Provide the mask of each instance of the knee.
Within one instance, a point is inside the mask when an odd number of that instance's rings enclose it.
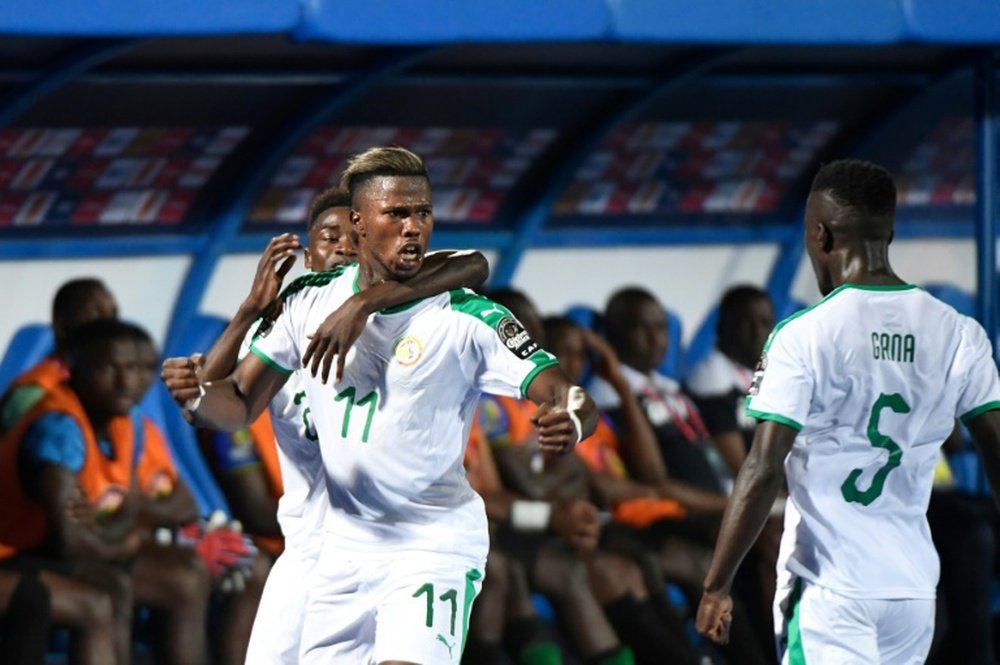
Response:
[[[507,558],[501,553],[495,550],[491,549],[486,562],[483,587],[499,592],[503,592],[509,585],[510,567]]]
[[[85,592],[81,598],[81,614],[86,624],[93,628],[104,628],[114,623],[116,612],[115,605],[110,594],[95,588]]]
[[[536,564],[534,579],[538,590],[547,595],[557,598],[568,597],[588,587],[588,574],[585,564],[573,554],[561,552],[543,552]]]
[[[169,584],[175,605],[183,607],[207,605],[211,591],[212,581],[205,563],[196,555],[192,555],[163,568],[164,581]]]

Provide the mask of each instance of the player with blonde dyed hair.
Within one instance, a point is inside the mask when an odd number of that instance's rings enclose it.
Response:
[[[525,394],[542,405],[536,418],[543,448],[564,453],[595,428],[596,412],[590,399],[559,370],[553,356],[541,350],[507,310],[469,290],[455,290],[380,311],[359,321],[347,315],[338,324],[326,316],[359,293],[394,283],[405,289],[423,265],[433,226],[430,184],[420,159],[402,148],[373,148],[352,160],[343,178],[352,198],[351,218],[359,240],[357,265],[304,277],[287,289],[282,313],[227,379],[202,385],[203,396],[188,408],[201,425],[232,430],[251,423],[293,372],[301,371],[323,461],[329,498],[324,546],[310,581],[300,653],[302,663],[460,663],[470,608],[479,588],[488,545],[487,523],[482,501],[468,485],[462,462],[474,410],[481,391],[512,395]]]
[[[887,171],[867,162],[846,160],[823,166],[814,180],[805,213],[805,245],[824,300],[778,324],[766,344],[749,392],[747,412],[759,421],[752,447],[740,472],[723,523],[698,614],[697,630],[715,641],[726,641],[731,620],[729,590],[737,567],[756,538],[786,475],[789,494],[780,554],[774,615],[782,663],[924,663],[931,643],[939,566],[926,517],[939,448],[952,431],[956,416],[966,423],[979,450],[995,496],[1000,484],[1000,382],[990,343],[982,326],[894,274],[888,259],[897,191]]]

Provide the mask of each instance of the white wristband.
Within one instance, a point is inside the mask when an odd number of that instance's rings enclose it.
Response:
[[[567,405],[566,407],[567,413],[574,427],[576,434],[576,439],[574,443],[579,443],[582,439],[582,424],[578,412],[586,401],[586,394],[582,388],[578,386],[573,386],[568,390],[567,397]]]
[[[184,410],[189,413],[194,414],[200,405],[201,402],[206,393],[204,384],[199,383],[199,394],[198,396],[187,401],[184,406]]]
[[[552,508],[551,504],[543,501],[532,501],[516,500],[511,504],[510,517],[510,524],[515,530],[524,531],[542,531],[548,526]]]

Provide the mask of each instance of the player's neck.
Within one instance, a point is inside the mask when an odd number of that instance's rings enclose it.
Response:
[[[832,260],[831,273],[833,286],[838,287],[844,284],[879,285],[897,285],[906,283],[893,271],[888,258],[888,244],[880,242],[867,242],[857,246],[845,248],[836,252],[831,256]]]

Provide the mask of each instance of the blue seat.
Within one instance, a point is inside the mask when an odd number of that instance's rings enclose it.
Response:
[[[35,323],[25,325],[16,331],[9,344],[0,364],[0,392],[6,389],[9,384],[18,376],[39,362],[52,352],[54,345],[53,333],[49,324],[45,323]]]
[[[565,316],[575,322],[580,327],[595,331],[598,331],[601,316],[596,310],[587,305],[571,305],[565,312]]]
[[[185,421],[181,412],[174,402],[162,381],[157,381],[144,401],[149,408],[149,415],[156,421],[161,422],[168,439],[182,478],[192,491],[203,515],[208,515],[218,509],[231,516],[227,502],[203,456],[193,427]],[[171,346],[173,353],[180,355],[190,355],[197,352],[204,353],[209,349],[228,322],[218,317],[198,314],[192,317],[183,328],[176,344]]]
[[[667,352],[663,361],[658,368],[660,372],[678,381],[683,379],[686,369],[684,362],[683,335],[683,326],[680,318],[674,311],[665,308],[666,314],[666,320],[669,337]]]

